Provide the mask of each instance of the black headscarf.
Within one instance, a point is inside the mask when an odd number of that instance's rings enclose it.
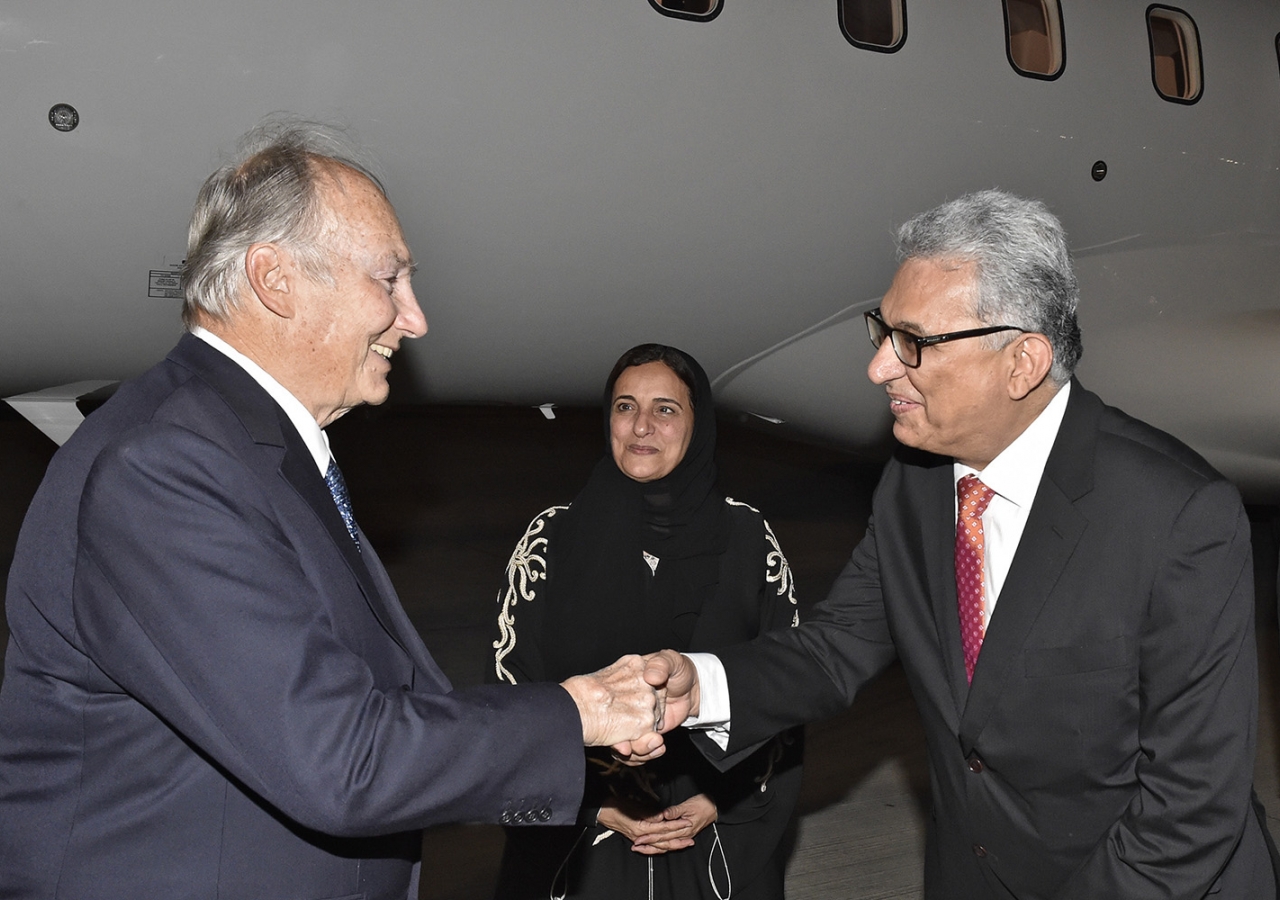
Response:
[[[663,345],[642,345],[627,352],[619,362],[637,358],[636,366],[654,360],[654,353],[679,357],[693,375],[693,433],[682,460],[663,478],[643,483],[632,480],[614,462],[611,446],[612,377],[603,397],[606,452],[559,524],[548,551],[548,601],[542,645],[550,679],[560,680],[573,674],[598,669],[626,653],[644,653],[667,647],[685,650],[704,600],[713,593],[719,581],[719,559],[728,541],[724,497],[715,486],[715,415],[709,380],[699,363],[686,353]],[[642,550],[659,558],[655,573],[644,560]]]

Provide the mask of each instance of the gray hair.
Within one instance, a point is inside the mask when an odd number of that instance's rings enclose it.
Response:
[[[1076,310],[1080,294],[1062,225],[1041,201],[1024,199],[995,189],[968,194],[918,215],[898,228],[897,237],[899,262],[912,258],[973,263],[977,282],[972,312],[980,322],[990,325],[1008,325],[1047,336],[1053,349],[1053,362],[1049,377],[1059,386],[1070,379],[1083,351]],[[993,347],[1005,346],[1012,340],[1006,332],[984,338]]]
[[[245,254],[253,243],[270,242],[287,246],[307,276],[332,283],[328,249],[320,239],[330,217],[321,189],[336,167],[345,167],[367,178],[385,195],[381,182],[360,159],[344,134],[330,125],[274,116],[242,137],[235,160],[213,172],[201,187],[191,219],[183,278],[185,301],[182,318],[189,329],[202,313],[222,321],[236,308],[248,285],[245,270]]]

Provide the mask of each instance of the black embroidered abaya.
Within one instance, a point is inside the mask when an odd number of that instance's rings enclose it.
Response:
[[[498,629],[490,679],[505,682],[554,681],[601,668],[625,653],[645,653],[664,648],[711,651],[796,622],[796,605],[790,570],[770,527],[757,510],[723,496],[715,486],[715,420],[709,384],[700,366],[685,354],[694,375],[694,432],[682,461],[664,478],[642,484],[625,476],[607,451],[570,507],[548,508],[534,518],[510,559],[506,590],[499,595]],[[800,789],[800,734],[783,734],[727,773],[718,773],[678,729],[667,736],[667,753],[640,769],[612,765],[608,751],[586,751],[587,787],[577,827],[509,827],[497,893],[502,900],[527,900],[565,897],[579,900],[781,898],[784,855],[780,848]],[[656,812],[703,792],[716,803],[718,820],[697,835],[693,847],[651,857],[633,852],[628,838],[595,823],[597,809],[609,794],[629,798]],[[612,397],[605,396],[606,445]]]

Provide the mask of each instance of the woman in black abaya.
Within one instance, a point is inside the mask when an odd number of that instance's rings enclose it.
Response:
[[[549,508],[534,518],[508,564],[508,587],[499,597],[498,629],[491,678],[504,682],[557,681],[607,665],[623,654],[658,650],[711,651],[796,622],[796,605],[790,570],[773,533],[758,511],[722,495],[715,486],[715,418],[708,378],[693,357],[665,345],[644,344],[625,352],[608,378],[604,399],[608,451],[570,506]],[[634,898],[782,898],[785,855],[780,847],[800,788],[800,733],[781,735],[725,774],[715,770],[680,729],[667,735],[667,754],[637,769],[616,764],[606,751],[586,751],[586,796],[576,827],[509,827],[497,892],[501,900],[559,897],[607,900]]]

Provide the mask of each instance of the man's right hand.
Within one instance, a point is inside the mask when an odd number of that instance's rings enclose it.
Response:
[[[672,650],[664,650],[644,657],[645,662],[644,677],[647,682],[661,693],[665,688],[665,709],[661,731],[665,733],[682,724],[686,719],[699,714],[700,696],[696,668],[687,656]]]
[[[672,650],[665,650],[645,656],[644,680],[666,701],[660,732],[665,733],[682,724],[688,717],[697,715],[699,710],[699,688],[696,669],[687,656]],[[614,744],[612,748],[618,760],[630,765],[638,765],[660,756],[664,749],[660,734],[653,733],[635,740]]]
[[[664,720],[662,701],[663,692],[653,686],[645,672],[649,662],[637,654],[621,657],[612,665],[593,673],[571,677],[561,684],[577,704],[582,725],[584,746],[610,746],[622,741],[626,743],[641,742],[647,759],[659,757],[664,749],[659,731]]]

